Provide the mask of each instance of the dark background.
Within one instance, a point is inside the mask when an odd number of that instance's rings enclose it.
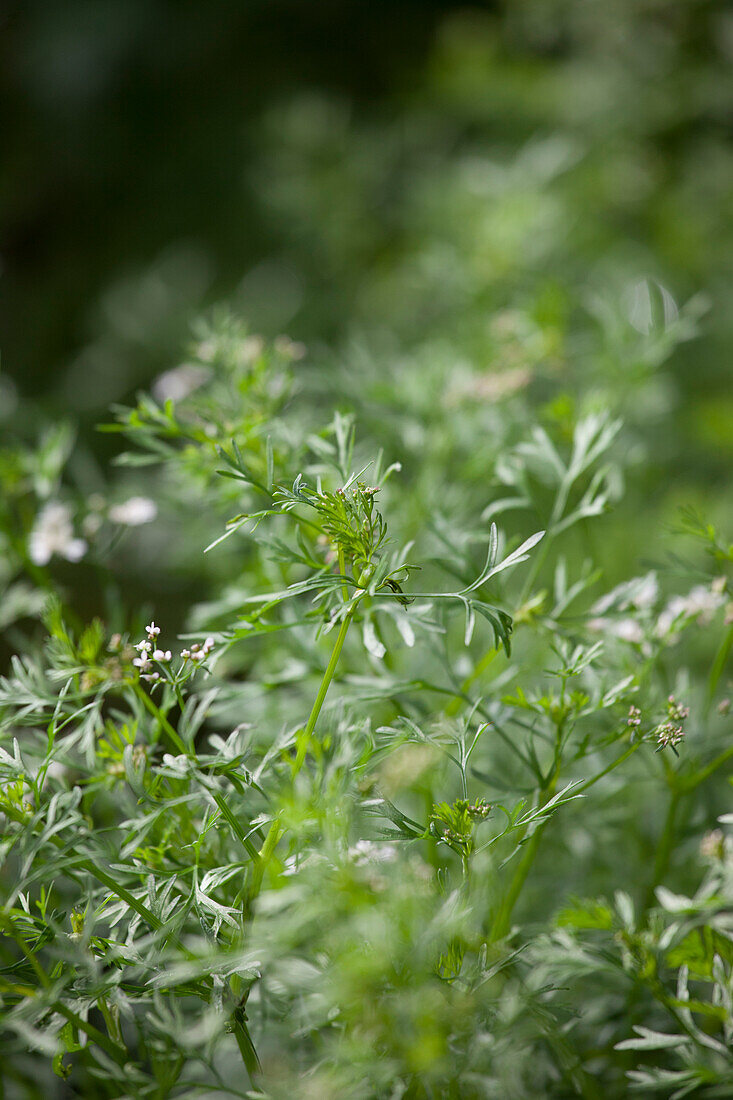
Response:
[[[3,18],[1,56],[3,157],[2,199],[3,321],[5,367],[25,393],[40,395],[88,336],[87,315],[100,290],[119,273],[146,263],[169,244],[184,241],[204,250],[211,264],[210,298],[226,293],[247,266],[277,245],[277,228],[257,219],[245,172],[255,118],[271,102],[308,88],[345,96],[358,112],[395,111],[429,50],[437,21],[456,5],[432,0],[393,3],[281,0],[166,2],[162,0],[88,0],[64,3],[39,1],[12,5]]]
[[[679,303],[703,295],[698,339],[678,349],[671,364],[682,398],[665,474],[696,480],[702,486],[726,476],[733,444],[730,362],[733,345],[733,75],[733,19],[728,5],[716,0],[548,0],[461,4],[437,0],[315,0],[176,0],[29,0],[5,5],[0,26],[0,101],[3,156],[0,177],[0,292],[2,366],[22,397],[19,417],[29,428],[63,412],[100,457],[109,455],[109,440],[94,437],[93,427],[113,401],[124,401],[182,356],[194,318],[213,303],[227,299],[267,336],[285,327],[295,336],[336,349],[349,332],[384,322],[406,346],[424,331],[426,317],[415,315],[414,327],[364,307],[363,275],[399,262],[425,231],[415,213],[422,175],[468,151],[509,157],[537,135],[580,141],[586,157],[567,194],[568,243],[553,259],[552,278],[575,287],[608,257],[630,273],[658,277]],[[371,172],[369,140],[376,155],[391,142],[387,166]],[[434,325],[460,330],[461,318],[447,306]],[[505,296],[487,296],[487,311],[510,303],[517,279]],[[528,286],[549,274],[528,264],[523,276]],[[330,123],[323,110],[334,110],[336,136],[326,145]],[[443,211],[437,202],[428,229],[440,228]],[[300,138],[312,122],[316,138]],[[281,125],[294,104],[289,131]]]

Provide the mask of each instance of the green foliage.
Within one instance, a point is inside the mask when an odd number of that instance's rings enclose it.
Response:
[[[405,545],[400,465],[362,459],[353,416],[338,412],[321,432],[303,431],[298,399],[243,421],[251,392],[226,320],[227,357],[188,395],[162,409],[146,398],[119,419],[143,458],[159,465],[160,506],[187,508],[192,491],[221,513],[238,497],[244,506],[208,547],[207,560],[224,555],[230,575],[209,600],[191,607],[190,630],[174,653],[167,629],[72,625],[62,594],[44,598],[45,643],[28,638],[0,686],[3,841],[3,1029],[13,1071],[23,1081],[26,1048],[46,1056],[50,1070],[81,1091],[102,1087],[107,1096],[171,1096],[215,1088],[235,1095],[283,1097],[308,1079],[317,1095],[403,1096],[574,1095],[624,1094],[624,1072],[636,1088],[723,1091],[730,1083],[731,984],[731,855],[722,832],[704,840],[710,870],[692,899],[665,886],[688,808],[733,757],[723,729],[725,641],[715,642],[729,581],[715,526],[696,523],[714,572],[685,594],[662,599],[654,572],[625,583],[591,603],[588,593],[599,577],[590,564],[571,585],[561,543],[571,529],[605,512],[619,461],[619,422],[593,413],[576,421],[566,450],[543,428],[496,460],[497,484],[511,485],[518,497],[483,507],[483,520],[452,510],[450,536],[439,512]],[[632,799],[612,800],[641,782],[656,805],[668,790],[667,819],[652,863],[633,890],[605,845],[638,811]],[[587,853],[600,856],[599,887],[616,891],[614,907],[600,898],[571,905],[574,876],[555,869],[558,852],[585,820]],[[515,506],[544,518],[548,530],[526,538],[493,522]],[[246,395],[232,438],[222,441],[227,378]],[[262,393],[281,368],[263,347],[250,368]],[[75,536],[64,518],[53,545],[58,556]],[[674,646],[682,631],[693,641],[686,670]]]
[[[260,337],[239,319],[237,294],[196,323],[183,363],[161,362],[157,331],[182,302],[165,264],[105,294],[98,333],[70,376],[82,390],[99,362],[119,364],[105,444],[130,446],[102,470],[82,433],[20,401],[0,450],[0,1031],[2,1088],[11,1096],[343,1098],[426,1100],[524,1097],[729,1096],[733,1088],[733,855],[730,838],[731,552],[719,451],[728,407],[717,389],[727,313],[719,304],[705,321],[704,284],[723,299],[729,253],[718,174],[727,154],[713,133],[692,141],[677,91],[696,69],[685,18],[692,6],[542,4],[529,2],[446,21],[425,69],[395,118],[352,118],[335,100],[309,95],[269,109],[260,121],[249,170],[253,199],[278,227],[274,285],[266,294],[275,317],[295,282],[303,301],[286,315],[314,344]],[[133,398],[129,357],[169,368]],[[694,108],[717,120],[718,58]]]

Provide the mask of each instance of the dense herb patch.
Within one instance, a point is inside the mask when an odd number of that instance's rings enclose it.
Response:
[[[506,397],[492,467],[471,465],[486,428],[485,406],[444,403],[425,423],[447,448],[442,476],[426,494],[416,458],[400,467],[399,430],[373,431],[368,407],[317,424],[319,392],[292,342],[268,346],[227,317],[206,334],[174,397],[145,397],[110,424],[135,444],[122,460],[147,492],[114,505],[92,499],[75,515],[61,476],[69,448],[63,434],[5,455],[6,620],[20,623],[42,609],[47,639],[17,627],[22,644],[0,686],[3,837],[1,974],[4,1069],[12,1088],[33,1096],[45,1089],[38,1056],[79,1095],[132,1096],[205,1095],[354,1097],[623,1096],[630,1082],[657,1095],[724,1095],[731,1086],[731,863],[729,843],[700,809],[732,758],[726,693],[731,549],[712,526],[686,514],[679,544],[702,550],[670,576],[652,568],[608,591],[590,557],[580,568],[576,542],[621,497],[628,429],[593,403],[561,430],[535,422],[521,395]],[[151,622],[115,596],[116,533],[130,527],[127,544],[160,521],[207,563],[179,640],[167,624],[164,594],[153,601]],[[75,624],[55,564],[93,556],[107,588],[110,623]],[[694,861],[692,897],[669,889],[668,877],[680,843]],[[653,836],[654,855],[639,861],[640,828]],[[647,803],[667,818],[643,823]]]

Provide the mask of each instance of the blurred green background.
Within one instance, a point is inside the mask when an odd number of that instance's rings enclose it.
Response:
[[[416,541],[422,562],[452,547],[459,562],[483,546],[495,501],[513,494],[506,471],[539,424],[566,456],[577,424],[606,413],[625,422],[608,458],[608,514],[573,528],[543,566],[537,583],[550,590],[555,564],[575,583],[591,559],[600,571],[589,602],[623,581],[656,569],[663,601],[711,578],[699,565],[705,553],[677,534],[680,506],[693,507],[729,540],[733,444],[733,8],[722,0],[512,0],[502,3],[450,3],[445,0],[10,0],[0,16],[0,311],[0,628],[0,669],[43,634],[39,618],[47,592],[60,591],[68,615],[138,637],[147,616],[161,620],[167,635],[208,628],[212,599],[228,613],[265,579],[256,543],[232,538],[209,556],[202,552],[241,507],[241,488],[213,474],[219,462],[208,441],[172,467],[112,464],[126,444],[96,427],[178,365],[209,369],[202,318],[216,317],[240,360],[247,338],[226,311],[269,340],[285,332],[308,351],[287,364],[294,383],[275,436],[284,453],[327,425],[335,411],[355,412],[364,460],[380,446],[403,466],[382,497],[393,537]],[[627,883],[641,894],[658,845],[661,796],[644,778],[633,777],[606,796],[607,832],[561,836],[534,889],[540,915],[568,892],[555,881],[560,867],[568,890]],[[275,639],[234,653],[234,683],[269,737],[286,705],[301,714],[302,665]],[[61,500],[90,548],[78,563],[57,554],[34,574],[28,551],[46,504]],[[696,639],[671,648],[663,670],[671,689],[706,670],[720,641],[702,612]],[[553,501],[547,461],[532,468],[537,508],[496,514],[511,545],[546,525]],[[699,836],[729,804],[707,789],[697,802],[672,885],[695,889]],[[155,502],[157,522],[111,525],[112,506],[143,494]],[[244,386],[232,396],[232,422],[253,424],[253,440],[266,434]],[[527,629],[516,641],[520,662],[546,661]],[[278,407],[275,372],[263,382],[262,408]],[[628,666],[636,672],[645,651],[629,647]],[[509,606],[523,628],[533,611]]]
[[[376,115],[389,125],[406,108],[406,97],[419,83],[441,19],[451,5],[430,0],[383,4],[270,0],[171,2],[164,0],[88,0],[54,3],[30,1],[5,8],[2,39],[3,160],[2,193],[4,351],[7,369],[27,394],[59,398],[65,380],[81,376],[92,386],[83,403],[102,406],[178,354],[193,310],[234,290],[255,264],[296,248],[289,229],[269,213],[266,190],[283,182],[263,177],[263,118],[272,107],[305,96],[332,97],[354,125]],[[147,323],[156,333],[142,357],[117,347],[113,365],[104,355],[85,370],[77,359],[94,341],[134,343]],[[290,301],[276,319],[309,326],[308,303]],[[146,310],[126,327],[122,315],[142,304]],[[378,235],[385,235],[384,215],[371,208]],[[312,272],[292,273],[291,281],[312,277]],[[154,286],[159,293],[151,303],[145,289]],[[331,316],[332,331],[344,319]]]
[[[733,346],[733,12],[718,0],[541,0],[464,4],[425,0],[371,3],[342,0],[197,0],[29,0],[5,7],[2,23],[2,384],[0,404],[5,436],[30,439],[61,415],[77,425],[82,449],[71,468],[78,491],[92,491],[119,442],[93,430],[112,402],[129,402],[161,372],[185,360],[195,317],[224,302],[266,337],[285,331],[306,344],[328,402],[371,409],[379,426],[380,402],[413,417],[413,437],[403,428],[406,459],[419,460],[421,423],[438,391],[424,379],[475,370],[536,370],[529,398],[540,417],[562,428],[581,390],[619,411],[638,433],[627,526],[618,526],[610,580],[640,567],[650,528],[635,522],[640,504],[664,524],[683,501],[718,519],[724,510],[733,439],[730,357]]]

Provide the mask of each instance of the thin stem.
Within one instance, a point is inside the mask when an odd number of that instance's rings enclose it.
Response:
[[[706,707],[706,713],[708,712],[712,704],[716,689],[724,669],[733,645],[733,626],[732,624],[722,641],[715,658],[710,673],[708,685],[708,693]]]
[[[537,825],[530,839],[526,843],[524,852],[516,868],[508,889],[500,905],[493,922],[490,935],[491,942],[501,939],[509,932],[512,913],[526,881],[537,853],[543,833],[548,823],[549,817]],[[552,798],[556,787],[560,765],[542,786],[537,808],[543,807]]]
[[[259,854],[255,846],[251,841],[248,834],[244,830],[223,796],[217,792],[213,792],[213,797],[222,815],[228,823],[230,827],[255,864],[259,862]]]
[[[529,570],[519,596],[518,605],[521,607],[527,600],[534,584],[548,556],[551,545],[555,537],[555,524],[551,518],[546,531],[539,552],[532,560],[532,564]]]
[[[574,796],[583,793],[597,782],[622,764],[639,749],[643,742],[638,741],[628,747],[624,753],[609,764],[599,773],[586,781],[573,791]]]
[[[336,668],[359,598],[356,597],[344,617],[333,649],[305,728],[301,736],[293,771],[293,775],[298,773],[304,761],[310,739],[313,733],[330,685],[335,673]],[[339,545],[338,550],[339,571],[342,578],[344,601],[348,602],[348,593],[347,580],[345,574],[345,559],[343,549]]]
[[[266,867],[270,860],[284,831],[283,827],[277,819],[272,822],[267,834],[253,871],[252,883],[249,896],[250,905],[260,891]]]
[[[477,663],[471,673],[463,682],[460,687],[460,694],[456,693],[455,697],[448,705],[445,709],[445,713],[450,716],[458,714],[465,703],[465,699],[461,696],[466,696],[472,685],[477,680],[493,661],[496,656],[500,652],[500,648],[492,646]]]
[[[175,729],[160,709],[142,687],[139,682],[133,682],[133,688],[137,697],[143,704],[148,711],[158,722],[179,752],[189,757],[191,753]]]
[[[310,737],[314,730],[337,665],[353,615],[354,608],[352,607],[343,620],[329,661],[325,671],[304,732],[304,736],[306,740]]]
[[[511,916],[535,858],[543,834],[549,819],[538,826],[525,847],[525,851],[516,869],[508,890],[494,920],[491,933],[491,940],[500,939],[508,933]],[[574,790],[574,796],[582,793],[623,763],[643,744],[639,741],[628,747],[624,753],[596,775]],[[540,806],[545,804],[552,795],[556,783],[557,773],[551,779],[540,800]]]
[[[77,1029],[82,1031],[120,1065],[124,1065],[128,1060],[128,1055],[125,1048],[80,1017],[59,1000],[53,1000],[51,1006],[73,1024]],[[11,920],[0,914],[0,921],[6,928],[8,932],[16,942],[34,970],[42,987],[47,991],[51,989],[51,981],[35,955],[28,946],[23,935],[16,929]]]
[[[516,868],[508,889],[495,916],[491,929],[489,939],[491,943],[503,938],[509,932],[512,913],[533,864],[547,821],[539,824],[525,846],[524,852],[520,861]]]
[[[342,547],[339,544],[338,551],[339,572],[343,578],[342,590],[344,602],[348,602],[349,597],[348,584],[346,580],[345,555]]]
[[[716,757],[707,765],[698,772],[694,774],[686,780],[681,781],[681,788],[685,791],[691,791],[710,776],[733,756],[733,746],[731,746]]]
[[[6,934],[9,934],[16,942],[33,969],[40,983],[43,987],[48,989],[51,984],[50,979],[34,954],[28,946],[23,935],[15,927],[12,921],[0,912],[0,922],[6,929]]]
[[[650,908],[654,901],[656,887],[661,881],[668,867],[675,839],[677,813],[682,793],[679,789],[673,788],[670,794],[670,800],[663,830],[658,844],[654,867],[653,878],[648,887],[645,902],[645,908]]]

